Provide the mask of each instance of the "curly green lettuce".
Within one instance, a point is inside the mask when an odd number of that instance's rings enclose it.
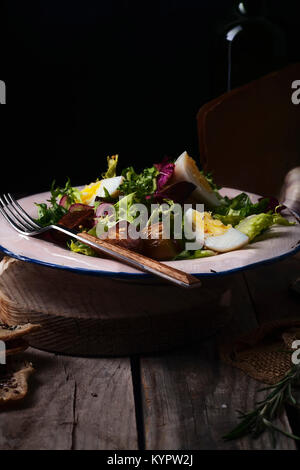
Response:
[[[97,255],[93,249],[89,246],[79,241],[77,241],[71,240],[68,244],[69,249],[74,252],[83,254],[89,256],[97,256]]]
[[[122,194],[127,195],[134,192],[137,202],[146,202],[148,198],[152,196],[156,190],[157,186],[156,178],[160,172],[153,166],[149,168],[145,168],[140,174],[136,173],[133,167],[129,167],[122,171],[122,176],[125,178],[119,188]]]
[[[116,175],[116,171],[118,160],[118,156],[117,154],[110,157],[110,156],[107,157],[107,161],[108,167],[106,172],[102,173],[102,175],[101,175],[103,179],[115,177]]]
[[[237,196],[231,199],[227,197],[223,198],[223,204],[217,207],[214,212],[213,217],[222,221],[222,223],[226,225],[230,224],[234,226],[238,224],[243,219],[248,216],[265,212],[266,209],[269,203],[269,199],[265,198],[256,203],[252,203],[249,197],[246,193],[242,193]]]
[[[73,203],[80,202],[81,198],[80,193],[78,189],[71,186],[70,180],[68,177],[65,187],[55,186],[55,181],[53,181],[50,189],[51,195],[50,199],[46,201],[50,203],[48,206],[46,203],[35,203],[38,208],[38,216],[36,220],[41,226],[46,226],[57,223],[61,219],[63,215],[67,213],[68,209]],[[66,200],[64,206],[60,205],[59,202],[63,196]]]

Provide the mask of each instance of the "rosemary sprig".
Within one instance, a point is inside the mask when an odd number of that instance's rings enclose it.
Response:
[[[286,373],[285,377],[273,385],[265,387],[259,390],[260,392],[269,390],[269,394],[261,401],[257,402],[254,410],[245,412],[238,411],[241,422],[230,432],[223,437],[226,441],[237,439],[250,434],[254,439],[267,430],[271,432],[273,440],[274,446],[276,442],[276,433],[282,434],[290,438],[300,441],[300,437],[279,428],[272,422],[282,413],[285,404],[297,405],[297,401],[293,395],[293,387],[299,385],[300,377],[300,365],[295,365]]]

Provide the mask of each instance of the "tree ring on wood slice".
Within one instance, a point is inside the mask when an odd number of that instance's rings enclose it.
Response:
[[[96,355],[117,356],[166,350],[192,343],[212,335],[228,322],[231,317],[230,301],[231,293],[227,283],[211,282],[197,289],[187,290],[169,285],[152,282],[148,285],[142,283],[128,282],[102,277],[89,276],[21,261],[6,257],[0,263],[0,321],[10,324],[35,323],[41,324],[42,328],[32,333],[26,338],[31,346],[48,351],[74,355],[89,356]]]

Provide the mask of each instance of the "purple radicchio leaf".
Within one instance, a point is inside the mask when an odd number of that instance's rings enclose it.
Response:
[[[173,174],[175,166],[175,164],[171,162],[170,161],[168,157],[164,157],[161,163],[155,164],[154,163],[155,168],[159,171],[159,174],[156,181],[157,183],[157,192],[161,191],[161,190],[166,184],[169,181]]]
[[[193,183],[183,181],[181,182],[175,183],[169,186],[164,188],[160,191],[156,191],[154,195],[155,201],[161,203],[165,199],[171,200],[176,203],[183,204],[190,194],[194,191],[196,187]]]
[[[285,205],[281,204],[280,203],[277,198],[276,198],[272,196],[268,196],[260,198],[259,198],[258,202],[262,201],[263,199],[267,199],[269,200],[267,205],[264,211],[266,213],[270,211],[279,213],[285,209],[286,207]]]

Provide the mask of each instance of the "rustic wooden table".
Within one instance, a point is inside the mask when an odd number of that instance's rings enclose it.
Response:
[[[24,355],[35,364],[36,372],[31,381],[30,393],[24,402],[17,407],[0,411],[0,449],[107,449],[111,450],[134,449],[176,450],[215,449],[272,449],[271,437],[266,433],[256,440],[247,437],[240,440],[226,443],[221,436],[237,424],[237,409],[244,410],[252,408],[262,385],[238,370],[226,365],[219,360],[216,347],[216,336],[202,343],[161,354],[118,358],[84,358],[65,356],[29,349]],[[300,254],[278,264],[266,266],[230,277],[234,293],[232,302],[233,318],[222,334],[237,335],[253,328],[267,320],[300,314],[300,297],[288,290],[291,281],[300,275]],[[281,426],[296,433],[300,433],[300,410],[288,408],[282,418]],[[277,441],[277,449],[296,449],[296,442],[282,436]]]

